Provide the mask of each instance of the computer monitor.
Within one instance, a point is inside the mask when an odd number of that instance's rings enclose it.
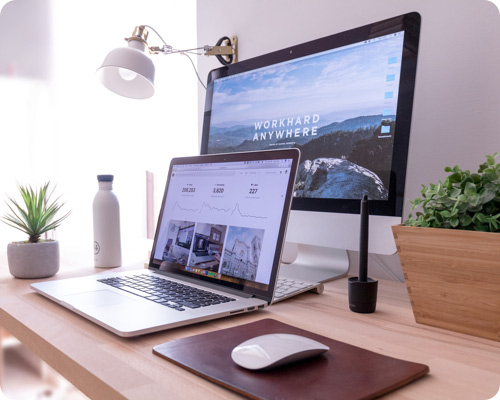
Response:
[[[319,281],[326,281],[345,274],[349,268],[348,250],[357,250],[359,246],[359,220],[360,200],[366,193],[370,204],[370,221],[369,252],[381,254],[393,254],[396,250],[390,227],[401,222],[420,29],[420,14],[409,13],[212,70],[208,77],[201,147],[201,154],[297,147],[302,152],[286,240],[296,244],[297,259],[286,269],[300,278]]]
[[[195,234],[195,241],[193,247],[193,252],[204,252],[208,251],[208,244],[209,244],[207,236],[199,234]]]

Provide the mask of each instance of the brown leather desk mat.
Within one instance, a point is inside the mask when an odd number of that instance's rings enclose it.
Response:
[[[266,319],[231,328],[171,341],[154,347],[153,353],[211,381],[254,399],[342,399],[372,399],[392,391],[421,377],[429,372],[429,368],[425,365],[401,360],[379,354],[303,330],[272,319]],[[272,370],[264,371],[251,371],[241,368],[232,361],[231,354],[232,349],[247,339],[269,333],[288,333],[302,335],[318,341],[330,347],[329,351],[319,356]]]

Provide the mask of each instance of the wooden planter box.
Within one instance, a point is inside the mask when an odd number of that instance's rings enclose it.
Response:
[[[392,228],[416,322],[489,339],[500,341],[500,233],[488,233],[446,229],[411,227],[399,225]]]

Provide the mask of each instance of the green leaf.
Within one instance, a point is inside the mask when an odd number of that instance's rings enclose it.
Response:
[[[483,214],[478,212],[475,216],[477,221],[481,222],[482,223],[487,222],[487,218],[488,218],[487,216]]]
[[[467,196],[473,196],[477,193],[476,186],[475,184],[471,182],[467,182],[464,189],[464,194]]]
[[[449,176],[450,183],[458,183],[462,181],[463,180],[463,176],[461,172],[456,172]]]
[[[495,191],[490,190],[486,189],[480,195],[480,202],[483,204],[485,204],[491,201],[495,198],[496,194]]]
[[[444,218],[442,219],[449,219],[451,216],[451,212],[447,210],[443,211],[439,214]]]
[[[486,161],[479,165],[478,173],[472,173],[468,170],[462,170],[459,166],[445,167],[445,171],[448,175],[443,182],[431,183],[427,186],[423,185],[420,192],[420,197],[411,202],[411,209],[416,216],[410,218],[410,223],[414,226],[426,226],[475,230],[500,232],[500,163],[495,163],[498,152],[490,156],[486,156]]]
[[[497,153],[496,152],[493,156],[489,155],[486,155],[487,163],[487,164],[491,166],[495,164],[495,157],[499,154]]]
[[[461,226],[466,227],[472,224],[472,218],[467,214],[463,214],[465,215],[461,215],[459,219],[460,223]]]
[[[454,199],[457,199],[461,193],[461,189],[459,188],[455,188],[450,191],[449,196],[450,197]]]
[[[472,174],[470,175],[470,179],[471,179],[473,183],[477,185],[478,184],[481,182],[481,175],[480,175],[476,173],[477,174]]]
[[[12,198],[8,197],[7,205],[11,213],[3,215],[0,219],[8,225],[24,232],[29,236],[29,240],[37,242],[40,235],[59,226],[63,220],[69,216],[70,211],[58,219],[54,220],[56,216],[64,204],[58,204],[59,198],[52,202],[49,201],[54,189],[49,193],[49,182],[36,190],[30,186],[25,187],[18,184],[18,188],[23,201],[24,205],[20,205],[17,201]]]

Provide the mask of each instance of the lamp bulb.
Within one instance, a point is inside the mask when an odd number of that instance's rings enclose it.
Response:
[[[129,81],[130,81],[136,78],[137,74],[137,73],[125,68],[119,68],[118,70],[119,74],[124,80]]]

